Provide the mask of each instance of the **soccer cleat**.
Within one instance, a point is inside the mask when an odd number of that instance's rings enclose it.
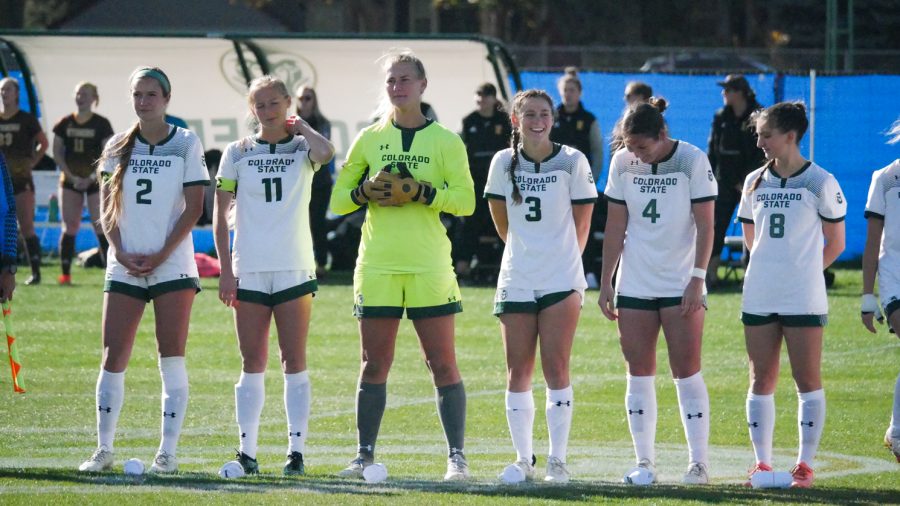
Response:
[[[358,454],[357,457],[352,460],[346,468],[338,472],[338,477],[345,478],[350,478],[363,479],[363,470],[374,463],[374,456],[365,456],[362,454]]]
[[[40,284],[41,280],[41,276],[39,272],[35,273],[34,273],[25,280],[24,284],[30,286],[32,286]]]
[[[259,474],[259,471],[257,459],[251,457],[241,451],[237,451],[235,457],[235,461],[239,463],[243,469],[246,475],[255,474]],[[302,457],[301,459],[301,466],[302,464]]]
[[[176,473],[178,469],[177,459],[174,454],[170,454],[162,450],[160,450],[156,455],[152,464],[149,470],[149,473],[156,474],[169,474]]]
[[[814,474],[813,469],[808,466],[805,462],[800,462],[790,471],[793,478],[790,485],[791,488],[811,488],[814,480]]]
[[[532,481],[535,473],[534,463],[537,461],[533,455],[531,461],[525,459],[521,459],[505,467],[499,476],[500,482],[507,484],[517,484],[526,481]]]
[[[772,472],[772,467],[765,463],[761,462],[757,462],[755,466],[748,471],[748,479],[743,485],[747,487],[751,487],[752,485],[751,481],[754,474],[761,471],[764,472]]]
[[[632,485],[645,486],[653,484],[657,482],[657,478],[654,465],[650,460],[645,458],[640,460],[636,467],[632,468],[623,478],[623,483]]]
[[[544,480],[545,482],[558,483],[563,484],[568,482],[570,478],[569,472],[566,466],[566,464],[556,457],[551,457],[548,458],[546,470],[546,474]]]
[[[885,433],[884,446],[891,450],[895,457],[898,463],[900,463],[900,438],[892,438],[890,430]]]
[[[114,454],[106,445],[102,445],[97,448],[90,458],[81,464],[78,469],[82,472],[100,472],[110,470],[114,462]]]
[[[708,469],[705,463],[691,462],[688,467],[687,472],[683,475],[682,483],[692,485],[705,485],[709,483]]]
[[[283,475],[305,475],[305,468],[302,453],[293,450],[287,457],[283,470]]]
[[[68,286],[72,284],[71,275],[63,274],[62,274],[58,277],[58,284],[62,286]]]
[[[444,481],[462,481],[470,479],[467,461],[464,455],[460,453],[456,453],[447,459],[447,471],[444,476]]]

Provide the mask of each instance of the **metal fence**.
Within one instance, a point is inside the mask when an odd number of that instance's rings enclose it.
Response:
[[[556,71],[572,64],[584,70],[623,72],[639,71],[651,59],[660,60],[648,71],[671,71],[691,73],[727,72],[734,71],[750,72],[754,70],[766,72],[807,72],[811,69],[825,69],[826,53],[824,49],[752,48],[651,47],[645,46],[618,47],[597,45],[583,46],[550,46],[508,45],[509,49],[521,71]],[[851,53],[845,52],[839,56],[839,66],[843,72],[900,74],[900,50],[856,50]]]

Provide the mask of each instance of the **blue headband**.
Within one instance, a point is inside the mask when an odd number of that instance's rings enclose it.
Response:
[[[160,71],[153,68],[145,67],[136,71],[133,78],[135,80],[146,77],[152,78],[158,81],[166,95],[170,94],[171,90],[171,85],[167,77]]]

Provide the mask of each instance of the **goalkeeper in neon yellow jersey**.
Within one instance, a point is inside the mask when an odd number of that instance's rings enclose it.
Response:
[[[463,451],[465,420],[465,393],[454,355],[454,314],[462,311],[461,297],[452,267],[450,243],[439,217],[441,212],[464,216],[474,212],[475,198],[465,147],[458,135],[421,114],[420,105],[427,81],[421,60],[406,50],[384,57],[385,83],[384,109],[381,121],[363,130],[355,139],[332,192],[331,210],[342,215],[366,205],[368,209],[354,276],[354,314],[359,320],[363,362],[357,396],[358,453],[340,476],[362,478],[362,471],[374,462],[374,449],[386,402],[386,383],[393,356],[399,322],[404,313],[412,320],[434,381],[440,418],[449,447],[446,480],[468,479],[468,467]]]

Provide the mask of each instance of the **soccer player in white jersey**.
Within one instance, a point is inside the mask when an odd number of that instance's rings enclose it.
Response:
[[[867,238],[863,256],[863,292],[861,310],[862,323],[870,332],[875,333],[874,319],[883,324],[884,317],[878,300],[874,294],[875,280],[877,275],[881,301],[891,329],[896,330],[900,329],[900,281],[900,197],[900,158],[873,174],[867,201],[865,215],[868,221]],[[884,443],[900,463],[900,375],[898,375],[894,390],[892,418],[884,439]],[[891,144],[900,142],[900,119],[894,123],[889,133]]]
[[[130,77],[132,104],[138,120],[128,131],[117,134],[110,139],[99,162],[101,174],[101,211],[103,230],[110,244],[106,274],[102,327],[103,352],[101,370],[96,386],[98,449],[78,469],[93,472],[109,470],[113,463],[113,439],[124,396],[124,377],[139,324],[147,302],[153,301],[156,323],[156,336],[162,387],[162,441],[149,472],[158,473],[177,472],[176,449],[188,401],[188,381],[184,357],[192,304],[200,286],[190,232],[202,212],[204,186],[210,184],[201,144],[195,133],[168,124],[163,120],[171,95],[171,84],[165,73],[158,68],[140,67]]]
[[[500,476],[501,481],[512,483],[532,479],[534,475],[532,436],[535,408],[531,387],[537,347],[540,342],[542,366],[546,383],[546,414],[550,445],[545,481],[565,484],[569,479],[566,456],[573,406],[573,391],[569,375],[569,359],[586,283],[580,258],[587,240],[592,212],[597,193],[587,158],[579,150],[549,141],[554,118],[552,99],[542,90],[531,89],[517,93],[512,102],[512,147],[496,153],[491,163],[485,193],[496,229],[505,246],[494,303],[494,314],[499,317],[507,364],[506,415],[517,458]]]
[[[759,146],[766,154],[767,164],[747,175],[737,215],[743,226],[744,242],[750,253],[744,284],[742,310],[746,347],[749,356],[751,384],[746,403],[747,421],[757,463],[750,473],[772,470],[772,441],[775,417],[774,393],[778,378],[781,343],[785,340],[798,393],[799,454],[792,472],[792,487],[807,488],[813,484],[813,459],[818,447],[825,418],[825,397],[821,379],[821,363],[823,332],[828,310],[823,269],[830,265],[844,249],[846,201],[836,180],[831,174],[802,156],[798,145],[809,124],[803,103],[783,102],[761,111],[755,118]]]
[[[334,150],[330,142],[310,127],[307,122],[295,116],[286,121],[292,98],[282,80],[266,75],[252,81],[247,94],[250,110],[259,125],[258,134],[230,143],[224,151],[218,174],[213,228],[220,265],[219,298],[227,306],[234,308],[235,325],[243,364],[239,381],[235,386],[235,400],[240,439],[236,460],[247,474],[258,474],[257,441],[260,418],[265,398],[264,378],[268,357],[269,328],[273,315],[277,326],[284,381],[284,402],[288,425],[288,457],[283,469],[285,475],[301,475],[305,472],[302,452],[306,441],[310,406],[310,385],[306,361],[306,346],[313,296],[317,286],[308,211],[312,180],[316,171],[333,157]],[[234,245],[230,248],[228,218],[234,202]]]
[[[695,146],[671,138],[662,115],[667,105],[665,99],[652,97],[649,102],[632,104],[617,125],[617,136],[623,140],[625,147],[614,154],[605,193],[609,204],[603,252],[603,268],[599,306],[608,319],[617,321],[621,347],[627,364],[627,386],[625,402],[637,463],[622,479],[626,484],[647,485],[657,482],[654,450],[657,416],[657,405],[655,389],[656,347],[660,327],[664,334],[689,451],[689,465],[682,481],[687,484],[707,484],[708,479],[709,398],[701,370],[701,346],[706,304],[705,272],[713,241],[713,208],[717,190],[707,156]],[[615,291],[612,283],[617,264],[619,268]]]

